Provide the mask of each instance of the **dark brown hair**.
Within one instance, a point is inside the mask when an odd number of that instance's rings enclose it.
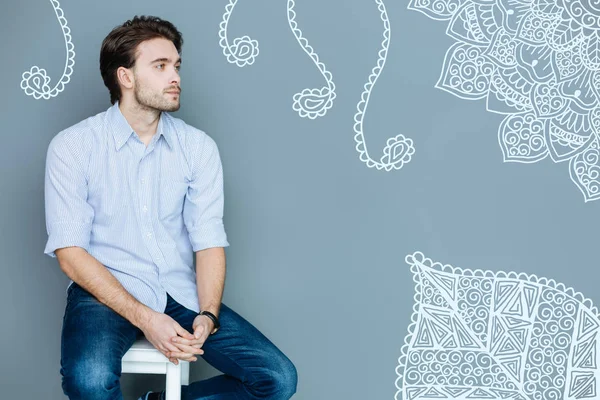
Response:
[[[115,27],[106,37],[102,42],[100,54],[100,71],[105,85],[109,90],[112,104],[121,99],[122,94],[117,77],[116,72],[119,67],[131,68],[135,65],[136,57],[136,51],[139,44],[147,40],[158,38],[164,38],[173,42],[180,55],[183,42],[182,35],[173,24],[160,18],[152,16],[136,16],[132,19],[127,21],[120,26]]]

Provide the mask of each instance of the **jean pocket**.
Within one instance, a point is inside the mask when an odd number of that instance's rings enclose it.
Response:
[[[71,292],[72,293],[74,289],[77,284],[74,282],[68,287],[67,292],[67,296],[71,296]]]
[[[67,292],[67,304],[71,303],[73,298],[75,294],[74,292],[77,284],[74,282],[68,287]]]
[[[68,299],[68,303],[94,302],[99,303],[99,301],[90,293],[78,284],[73,283],[69,290]]]

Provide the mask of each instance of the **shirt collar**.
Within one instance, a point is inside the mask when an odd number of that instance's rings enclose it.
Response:
[[[108,109],[108,117],[112,130],[115,142],[115,147],[117,151],[125,144],[134,131],[133,130],[119,108],[119,101],[116,101],[114,105]],[[170,130],[167,128],[165,112],[161,112],[156,134],[160,137],[163,136],[169,147],[172,149],[172,138]]]

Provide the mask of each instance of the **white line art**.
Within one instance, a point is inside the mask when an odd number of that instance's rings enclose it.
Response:
[[[308,43],[307,39],[303,37],[296,21],[295,0],[287,0],[287,16],[289,25],[296,39],[302,48],[309,56],[322,74],[326,81],[326,85],[320,89],[316,88],[312,89],[308,88],[299,93],[296,93],[293,97],[293,109],[299,113],[300,117],[307,117],[314,120],[318,117],[324,116],[333,105],[333,101],[336,96],[332,74],[327,70],[325,65],[319,61],[319,57]]]
[[[473,100],[485,99],[487,111],[506,115],[498,130],[498,139],[503,155],[503,162],[533,163],[548,158],[557,163],[568,161],[570,177],[581,192],[586,202],[600,199],[600,17],[595,3],[579,0],[411,0],[408,8],[422,13],[433,19],[448,21],[446,34],[457,41],[446,53],[441,74],[436,87],[462,99]]]
[[[64,37],[67,55],[66,62],[62,77],[54,87],[50,88],[50,79],[45,69],[34,66],[28,71],[23,72],[20,86],[28,96],[33,96],[36,100],[42,98],[46,100],[56,96],[63,91],[66,84],[70,81],[70,77],[73,72],[73,67],[75,63],[75,53],[72,41],[70,28],[67,25],[67,21],[58,1],[56,0],[50,0],[62,29]]]
[[[366,163],[369,168],[375,167],[379,170],[384,169],[388,171],[401,168],[407,163],[411,161],[411,158],[415,151],[412,139],[406,137],[402,134],[389,138],[387,141],[380,161],[373,160],[369,155],[363,132],[363,124],[372,90],[376,82],[384,67],[387,57],[391,36],[391,31],[390,24],[384,4],[382,0],[375,0],[381,15],[384,27],[382,47],[378,53],[378,58],[377,63],[364,86],[364,90],[361,95],[361,99],[357,106],[357,112],[354,117],[355,124],[354,125],[356,148],[360,155],[360,160]]]
[[[229,63],[235,64],[239,67],[243,67],[248,65],[252,65],[259,54],[259,45],[258,41],[252,39],[248,36],[236,37],[231,44],[227,38],[227,33],[229,21],[233,10],[238,0],[229,0],[229,2],[226,6],[222,21],[219,26],[219,35],[220,39],[219,43],[223,50],[223,53]]]
[[[600,320],[597,308],[581,294],[553,280],[523,273],[462,269],[432,261],[419,252],[406,256],[415,284],[413,312],[396,369],[396,400],[431,399],[507,399],[534,400],[559,399],[569,400],[598,398],[598,338]]]

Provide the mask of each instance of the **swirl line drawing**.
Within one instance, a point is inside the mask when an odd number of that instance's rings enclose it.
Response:
[[[390,137],[387,141],[380,161],[373,160],[369,155],[363,131],[363,124],[372,90],[384,67],[386,62],[391,36],[391,28],[383,0],[375,0],[379,10],[384,27],[382,47],[378,53],[378,60],[370,75],[362,93],[360,102],[357,105],[357,112],[354,117],[355,124],[354,125],[356,148],[360,155],[360,160],[366,163],[369,168],[375,167],[379,170],[384,169],[388,171],[402,168],[406,163],[410,162],[415,151],[412,139],[408,138],[401,133],[394,137]]]
[[[396,369],[396,400],[431,399],[512,399],[516,400],[581,399],[598,398],[598,364],[600,317],[597,307],[582,294],[554,280],[523,273],[459,268],[433,261],[419,252],[405,256],[405,261],[410,267],[415,285],[413,310]]]
[[[318,56],[305,37],[303,37],[296,21],[295,0],[287,0],[287,17],[290,28],[296,39],[304,51],[312,60],[326,80],[326,86],[319,88],[307,88],[293,96],[293,109],[298,112],[300,117],[307,117],[314,120],[318,117],[324,116],[333,105],[333,101],[336,97],[335,86],[331,72],[327,70],[325,65],[320,61]]]
[[[238,0],[229,0],[229,2],[226,6],[222,21],[219,26],[219,45],[223,48],[223,53],[229,63],[235,64],[239,67],[244,67],[248,65],[252,65],[259,54],[259,44],[257,40],[253,40],[248,36],[236,37],[231,44],[227,37],[228,24],[233,10]]]
[[[75,52],[70,29],[67,25],[67,21],[61,8],[58,0],[50,0],[57,18],[60,24],[64,38],[66,50],[66,61],[62,76],[54,87],[50,89],[50,83],[51,79],[48,75],[46,70],[37,66],[31,67],[29,71],[23,72],[20,86],[24,91],[26,95],[32,96],[37,100],[42,98],[47,100],[56,96],[64,90],[65,86],[70,80],[75,62]]]
[[[545,159],[555,163],[562,163],[568,168],[571,180],[582,194],[585,202],[600,200],[600,20],[596,4],[580,0],[551,1],[547,0],[410,0],[408,9],[420,12],[430,18],[446,23],[446,34],[456,42],[447,50],[436,87],[462,99],[473,101],[486,100],[486,111],[504,116],[497,132],[497,138],[504,162],[531,164]]]

